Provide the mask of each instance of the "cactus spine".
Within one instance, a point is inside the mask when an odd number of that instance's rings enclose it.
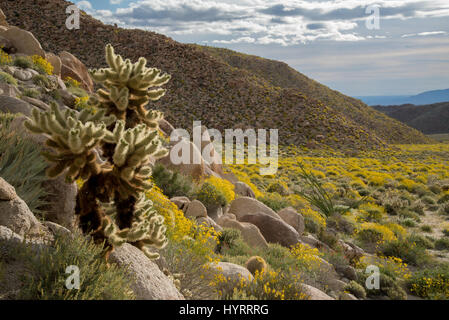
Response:
[[[164,219],[153,208],[152,202],[145,198],[144,192],[153,186],[149,181],[152,172],[151,161],[167,155],[167,150],[163,148],[158,133],[158,121],[164,117],[157,110],[146,110],[147,103],[160,99],[165,93],[164,89],[158,88],[170,81],[170,76],[155,68],[146,68],[147,59],[141,58],[134,64],[115,54],[112,45],[106,45],[106,58],[109,68],[90,71],[92,78],[103,87],[89,100],[98,111],[94,114],[86,110],[79,113],[73,110],[62,112],[53,104],[50,111],[42,112],[33,109],[32,118],[24,123],[26,128],[32,132],[46,135],[48,139],[46,143],[56,153],[44,153],[45,158],[53,164],[47,171],[48,176],[53,178],[65,173],[67,182],[72,182],[80,178],[86,181],[77,196],[76,213],[79,217],[79,223],[83,231],[90,234],[99,242],[106,239],[109,252],[115,247],[127,242],[139,248],[150,258],[157,258],[157,254],[152,252],[148,247],[163,248],[166,243]],[[101,149],[103,161],[99,160],[98,149]]]

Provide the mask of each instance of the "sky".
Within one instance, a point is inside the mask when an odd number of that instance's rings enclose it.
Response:
[[[449,0],[229,0],[92,0],[88,1],[74,1],[82,9],[103,22],[126,28],[137,28],[154,31],[170,37],[179,42],[223,47],[245,53],[285,62],[303,74],[347,95],[356,96],[385,95],[410,95],[432,90],[449,88]]]

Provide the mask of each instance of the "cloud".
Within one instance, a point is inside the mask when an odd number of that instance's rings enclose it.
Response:
[[[88,12],[106,23],[116,23],[123,27],[148,29],[171,36],[183,36],[196,35],[200,40],[224,44],[246,43],[292,45],[320,40],[335,41],[358,41],[375,38],[373,34],[368,34],[363,22],[370,14],[366,7],[376,4],[380,6],[380,20],[402,20],[449,16],[449,2],[445,0],[428,1],[423,0],[261,0],[136,0],[124,8],[118,8],[114,11],[105,10],[97,11],[90,8]],[[110,0],[111,3],[117,4],[122,0]]]
[[[404,38],[420,36],[429,36],[442,35],[446,35],[449,33],[445,31],[432,31],[430,32],[423,32],[419,33],[405,34],[400,37]]]

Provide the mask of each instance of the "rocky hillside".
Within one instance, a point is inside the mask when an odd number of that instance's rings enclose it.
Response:
[[[411,129],[405,125],[388,117],[374,110],[359,100],[345,95],[311,79],[290,67],[285,63],[240,53],[226,49],[194,45],[198,48],[208,53],[233,67],[246,70],[255,75],[268,81],[271,85],[283,88],[290,88],[298,90],[308,97],[321,101],[326,105],[344,114],[346,117],[359,124],[385,141],[389,143],[420,142],[425,140],[421,133]]]
[[[427,105],[421,105],[417,106],[415,105],[385,106],[374,106],[375,109],[386,114],[387,115],[423,132],[426,134],[434,134],[449,133],[449,102],[442,102],[444,103],[439,103]]]
[[[80,30],[66,30],[65,25],[65,9],[68,3],[62,0],[39,0],[33,1],[17,0],[12,7],[9,1],[0,1],[0,8],[4,10],[9,23],[30,31],[36,36],[46,51],[55,52],[68,51],[76,56],[89,67],[98,67],[105,64],[103,54],[105,43],[112,43],[117,52],[134,60],[143,55],[153,65],[173,75],[168,87],[169,93],[154,106],[165,112],[166,118],[176,126],[187,128],[191,128],[193,120],[202,120],[207,127],[222,130],[226,128],[279,128],[280,143],[313,146],[321,144],[339,148],[358,149],[369,147],[381,147],[386,142],[428,142],[427,138],[418,132],[375,112],[361,104],[360,111],[356,110],[358,106],[347,104],[344,99],[337,104],[328,102],[321,92],[315,92],[293,82],[290,86],[284,84],[294,80],[284,79],[282,85],[251,71],[233,67],[224,61],[192,46],[178,43],[162,35],[140,30],[128,30],[106,25],[85,14],[82,15]],[[316,84],[309,84],[312,89]],[[356,115],[350,118],[348,114]],[[372,122],[377,118],[381,120]]]

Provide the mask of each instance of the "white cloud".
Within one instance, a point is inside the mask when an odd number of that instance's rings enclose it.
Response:
[[[136,0],[124,8],[118,8],[113,12],[106,10],[89,10],[89,12],[106,23],[116,23],[123,27],[148,29],[171,36],[190,36],[195,35],[201,39],[210,39],[214,43],[230,44],[237,43],[252,43],[290,45],[320,40],[347,41],[358,41],[380,37],[367,34],[363,21],[369,16],[365,11],[368,5],[379,4],[381,19],[385,20],[440,17],[449,15],[449,2],[445,0],[426,1],[422,0],[262,0]],[[117,4],[122,0],[110,0],[111,3]],[[80,3],[89,3],[87,0]]]
[[[419,33],[405,34],[400,37],[405,38],[412,37],[423,36],[429,36],[442,35],[446,35],[449,33],[445,31],[432,31],[430,32],[423,32]]]

